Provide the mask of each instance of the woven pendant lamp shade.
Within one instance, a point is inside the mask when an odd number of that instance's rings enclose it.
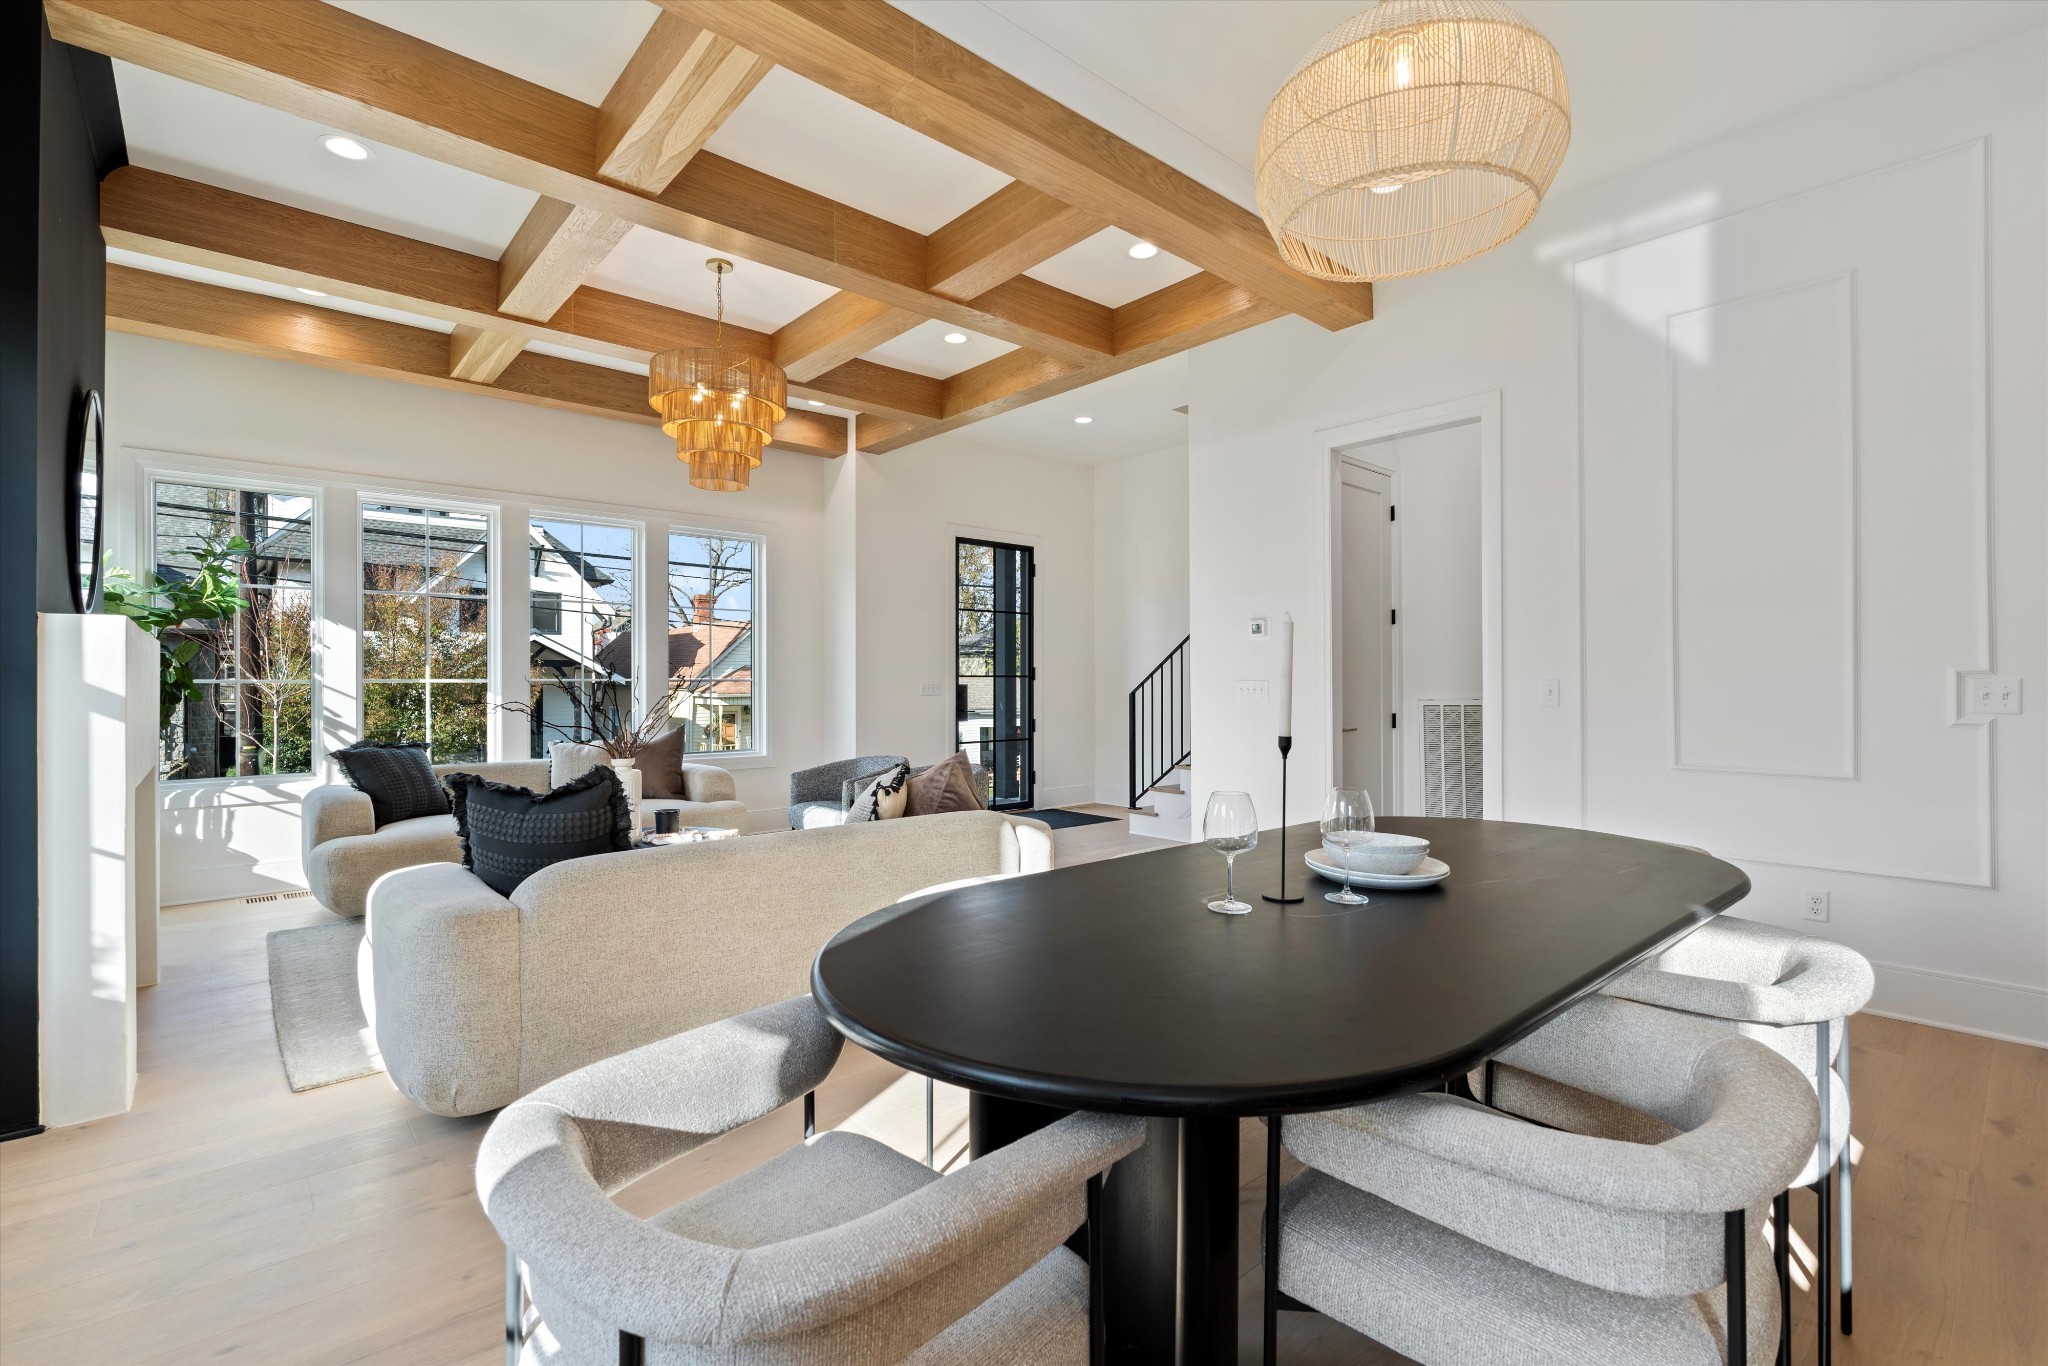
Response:
[[[1262,128],[1254,188],[1260,212],[1287,262],[1308,275],[1343,281],[1386,280],[1440,269],[1497,247],[1528,225],[1562,161],[1569,138],[1569,97],[1562,65],[1549,41],[1498,0],[1385,0],[1333,29],[1305,56],[1269,106]]]
[[[649,403],[660,415],[663,431],[676,439],[678,458],[688,463],[690,484],[711,491],[745,491],[778,422],[787,415],[787,379],[782,369],[766,359],[716,346],[677,348],[654,355],[649,366]],[[719,335],[722,340],[722,276],[733,268],[730,262],[715,259],[706,265],[720,275]]]

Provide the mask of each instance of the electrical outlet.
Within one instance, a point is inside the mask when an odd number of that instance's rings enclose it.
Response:
[[[1268,699],[1268,680],[1238,680],[1236,684],[1237,699],[1242,703],[1265,703]]]
[[[920,686],[920,696],[926,698],[937,698],[942,696],[942,684],[935,682],[923,682]]]
[[[1541,683],[1540,704],[1545,707],[1556,707],[1561,705],[1561,682],[1557,679],[1542,679]]]
[[[1818,922],[1827,922],[1830,918],[1830,893],[1824,891],[1809,891],[1805,894],[1804,905],[1806,919]]]

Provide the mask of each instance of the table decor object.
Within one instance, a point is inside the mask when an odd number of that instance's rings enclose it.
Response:
[[[1286,891],[1287,787],[1287,763],[1291,750],[1291,717],[1294,623],[1290,612],[1283,614],[1279,629],[1280,669],[1277,697],[1278,747],[1281,758],[1280,880],[1278,894],[1262,894],[1262,899],[1270,903],[1283,905],[1300,903],[1302,896],[1289,896]]]
[[[1367,904],[1369,899],[1353,891],[1351,883],[1354,870],[1351,858],[1351,851],[1374,841],[1375,820],[1370,795],[1362,788],[1332,787],[1327,796],[1320,828],[1325,846],[1333,846],[1342,851],[1343,888],[1341,892],[1325,894],[1325,900],[1334,903],[1355,906]]]
[[[1234,893],[1234,862],[1238,855],[1257,846],[1259,833],[1256,814],[1250,795],[1239,790],[1211,793],[1204,816],[1203,833],[1205,843],[1224,854],[1226,861],[1226,896],[1222,899],[1209,901],[1206,906],[1212,911],[1229,915],[1244,915],[1252,909],[1249,904],[1238,900]]]
[[[1376,873],[1350,870],[1349,877],[1352,885],[1378,890],[1412,890],[1430,886],[1445,879],[1451,870],[1448,864],[1436,858],[1424,858],[1411,872],[1400,874]],[[1304,862],[1312,872],[1333,882],[1343,882],[1348,874],[1344,863],[1326,850],[1318,848],[1307,851],[1303,856]]]
[[[1411,872],[1429,856],[1429,841],[1416,837],[1377,832],[1369,843],[1352,843],[1348,847],[1341,842],[1327,838],[1323,842],[1323,850],[1335,866],[1348,866],[1356,873],[1402,875]]]

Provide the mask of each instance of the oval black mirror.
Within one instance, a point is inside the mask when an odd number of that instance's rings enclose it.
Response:
[[[87,613],[98,608],[102,567],[102,509],[104,418],[101,394],[96,390],[87,390],[81,401],[73,428],[67,477],[68,493],[69,535],[74,554],[73,599],[78,612]]]

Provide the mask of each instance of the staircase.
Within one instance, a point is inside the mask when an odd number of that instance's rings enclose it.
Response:
[[[1132,834],[1183,842],[1192,837],[1191,799],[1188,793],[1191,751],[1187,727],[1186,692],[1189,638],[1185,638],[1130,692],[1128,713],[1129,779],[1129,828]]]

